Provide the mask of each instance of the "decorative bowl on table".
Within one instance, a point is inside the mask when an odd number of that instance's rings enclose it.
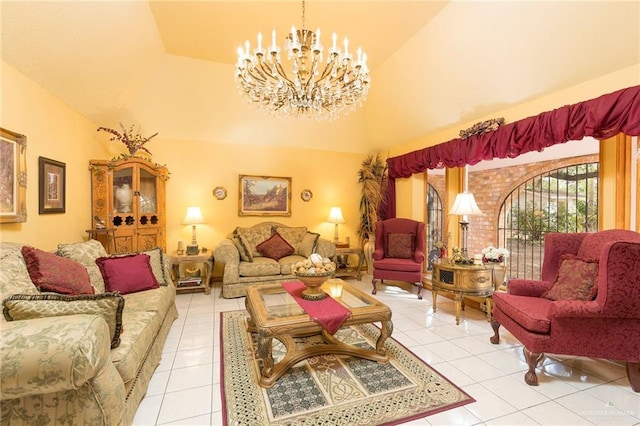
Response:
[[[302,293],[302,298],[309,301],[321,300],[327,297],[327,293],[320,289],[321,286],[325,281],[333,276],[335,272],[335,264],[327,258],[323,258],[317,254],[313,254],[307,259],[297,263],[293,266],[294,273],[299,280],[304,283],[307,288]]]

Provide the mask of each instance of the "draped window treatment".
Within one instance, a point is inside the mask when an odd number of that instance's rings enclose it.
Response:
[[[409,178],[412,174],[423,172],[428,169],[461,167],[465,165],[473,165],[483,160],[490,160],[494,158],[514,158],[522,154],[533,151],[541,151],[545,148],[557,144],[575,140],[580,140],[587,136],[599,139],[605,139],[621,133],[633,136],[640,136],[640,86],[635,86],[601,96],[594,99],[563,107],[501,126],[497,130],[463,139],[457,138],[447,142],[387,159],[389,179],[385,217],[390,218],[395,217],[396,206],[395,191],[395,178]]]

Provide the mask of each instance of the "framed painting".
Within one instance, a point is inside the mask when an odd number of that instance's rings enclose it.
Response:
[[[65,213],[65,194],[66,176],[65,178],[66,167],[65,163],[43,157],[39,157],[39,214],[61,213]]]
[[[275,177],[259,176],[239,175],[239,216],[291,216],[291,183],[292,179],[289,177]]]
[[[26,201],[27,174],[26,167],[26,154],[27,140],[26,136],[1,128],[0,129],[0,223],[21,222],[26,222],[27,218]]]

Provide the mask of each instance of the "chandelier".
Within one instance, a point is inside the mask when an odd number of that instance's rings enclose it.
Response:
[[[249,41],[245,42],[244,48],[238,47],[238,59],[235,79],[240,93],[252,104],[275,115],[319,119],[334,119],[341,115],[353,111],[366,100],[370,84],[369,70],[366,65],[367,55],[359,48],[354,58],[348,47],[348,41],[346,36],[343,43],[344,51],[337,47],[337,37],[335,32],[332,37],[332,45],[328,50],[326,63],[323,63],[323,47],[320,41],[320,29],[313,32],[305,29],[305,2],[302,1],[302,29],[298,30],[293,26],[285,41],[288,62],[281,63],[281,49],[276,44],[276,31],[272,30],[272,40],[269,46],[263,48],[261,32],[257,38],[258,44],[251,55]]]

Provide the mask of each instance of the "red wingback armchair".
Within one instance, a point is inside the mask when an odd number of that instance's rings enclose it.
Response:
[[[372,255],[373,261],[373,278],[372,282],[373,288],[372,295],[377,293],[376,281],[385,279],[410,282],[418,287],[418,298],[422,300],[422,265],[425,259],[425,223],[405,218],[395,218],[376,222],[376,230],[375,249]]]
[[[511,279],[508,284],[508,293],[493,293],[493,335],[490,340],[495,344],[499,343],[499,326],[503,326],[523,344],[525,357],[529,367],[524,380],[529,385],[538,385],[535,369],[545,352],[626,361],[626,371],[633,390],[640,393],[640,234],[632,231],[620,230],[608,230],[594,233],[550,233],[545,236],[544,257],[540,281]],[[592,271],[597,295],[593,298],[593,292],[584,300],[550,300],[548,290],[557,282],[573,283],[581,280],[585,275],[578,273],[571,276],[571,267],[581,262],[597,263]],[[564,265],[565,259],[573,259],[573,264]],[[558,299],[556,294],[550,298]]]

